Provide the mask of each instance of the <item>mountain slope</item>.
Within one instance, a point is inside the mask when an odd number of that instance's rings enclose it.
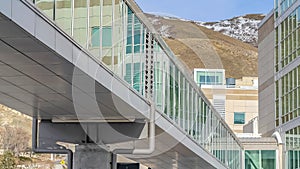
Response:
[[[242,42],[238,40],[201,26],[198,22],[184,20],[176,18],[164,17],[146,14],[150,20],[158,32],[158,33],[162,35],[169,46],[178,57],[189,69],[191,74],[194,68],[198,68],[225,69],[226,77],[240,78],[244,76],[257,76],[257,48],[252,45]],[[190,49],[189,53],[193,53],[193,55],[189,55],[188,53],[182,51],[182,46],[185,46],[185,50]]]
[[[207,28],[224,34],[242,41],[253,45],[257,47],[258,37],[258,26],[261,21],[264,17],[266,15],[258,14],[248,14],[248,15],[236,17],[232,18],[233,19],[224,20],[217,22],[200,22],[196,23]]]

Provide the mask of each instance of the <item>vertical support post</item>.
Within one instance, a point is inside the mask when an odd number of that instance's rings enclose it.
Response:
[[[146,59],[145,76],[145,90],[146,98],[150,99],[151,100],[153,99],[153,95],[154,73],[154,47],[153,38],[150,33],[147,33],[146,36]]]
[[[112,169],[113,163],[115,163],[111,160],[113,160],[112,153],[109,152],[102,147],[96,144],[85,144],[83,145],[78,145],[75,147],[74,162],[74,169],[81,169],[85,168],[94,169]]]

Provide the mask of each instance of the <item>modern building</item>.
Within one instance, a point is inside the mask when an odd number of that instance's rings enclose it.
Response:
[[[222,69],[195,69],[194,74],[194,79],[205,95],[225,120],[229,127],[234,131],[244,147],[243,160],[244,164],[243,165],[245,169],[251,169],[255,168],[260,169],[278,169],[282,156],[278,155],[280,150],[276,140],[274,137],[262,137],[258,130],[258,77],[243,77],[240,79],[227,78],[225,81],[225,71]]]
[[[133,0],[5,0],[0,3],[0,103],[33,117],[33,150],[39,153],[49,153],[68,154],[68,162],[69,168],[87,168],[116,169],[117,155],[121,155],[152,169],[165,168],[198,168],[239,169],[243,168],[242,156],[243,148],[237,137],[208,100],[169,48],[147,20],[143,13]],[[75,144],[75,151],[71,151],[57,142],[70,143]]]
[[[300,0],[276,0],[275,3],[274,12],[271,12],[264,20],[260,26],[259,31],[259,79],[260,113],[259,118],[260,128],[263,135],[269,136],[273,134],[277,139],[278,142],[282,147],[279,152],[282,157],[281,168],[292,169],[300,167],[300,149],[299,145],[300,131],[300,79],[300,40]]]
[[[243,77],[240,79],[227,78],[225,81],[225,69],[194,69],[194,79],[203,92],[204,94],[213,105],[233,131],[236,133],[244,133],[243,128],[247,124],[252,120],[258,117],[258,87],[257,83],[258,79],[257,77]]]

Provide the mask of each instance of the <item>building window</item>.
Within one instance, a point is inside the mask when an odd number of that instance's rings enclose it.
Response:
[[[112,45],[112,28],[109,26],[105,26],[107,27],[103,27],[102,30],[102,46],[105,47],[111,47]]]
[[[245,113],[243,112],[234,112],[234,124],[245,124]]]
[[[92,31],[91,34],[92,32],[91,45],[93,47],[100,47],[100,37],[99,30],[99,26],[95,26],[97,27],[92,27]]]
[[[223,85],[224,83],[224,78],[225,74],[223,69],[216,70],[214,69],[195,69],[194,72],[194,78],[196,82],[199,86],[204,85]]]
[[[112,45],[112,28],[109,26],[107,26],[102,28],[102,46],[105,47],[111,47]],[[94,26],[96,27],[92,27],[92,31],[91,32],[92,34],[91,39],[91,43],[92,47],[99,47],[100,45],[100,33],[99,26]]]
[[[245,150],[245,169],[253,169],[257,168],[262,169],[276,169],[276,154],[275,150]]]

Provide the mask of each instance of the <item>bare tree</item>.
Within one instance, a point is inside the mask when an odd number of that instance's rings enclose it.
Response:
[[[19,155],[20,153],[25,151],[29,146],[29,142],[30,136],[26,131],[21,128],[17,127],[11,127],[7,125],[4,125],[0,131],[0,148],[1,148],[7,151],[9,150],[16,154],[14,155]]]

